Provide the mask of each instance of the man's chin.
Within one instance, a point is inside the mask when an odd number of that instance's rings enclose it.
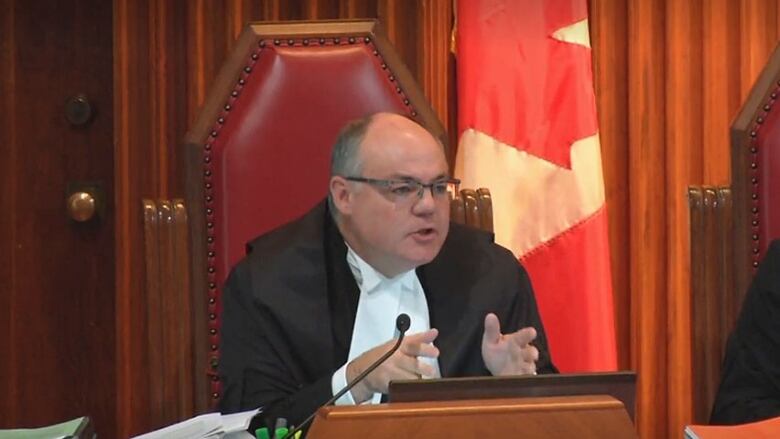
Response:
[[[434,246],[430,246],[430,248],[418,249],[422,251],[417,251],[409,255],[408,260],[412,262],[415,268],[419,266],[427,264],[431,262],[438,254],[441,248],[441,245]]]

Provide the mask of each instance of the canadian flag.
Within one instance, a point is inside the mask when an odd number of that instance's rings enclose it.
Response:
[[[459,0],[457,8],[457,56],[459,129],[460,135],[455,171],[465,187],[488,187],[493,198],[494,228],[497,242],[513,251],[529,272],[547,334],[553,359],[561,371],[585,371],[614,370],[617,365],[606,209],[592,74],[586,0]]]

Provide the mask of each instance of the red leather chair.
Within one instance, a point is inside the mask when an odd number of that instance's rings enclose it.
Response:
[[[780,236],[780,107],[775,109],[780,92],[780,46],[778,46],[762,72],[734,121],[731,130],[731,155],[732,185],[719,187],[701,186],[688,188],[691,220],[691,290],[693,365],[693,387],[694,423],[707,423],[719,380],[726,341],[735,324],[738,313],[751,279],[769,243]]]
[[[761,74],[732,126],[732,188],[734,195],[735,255],[738,264],[755,268],[772,240],[780,237],[780,110],[775,108],[780,92],[780,46],[778,46]],[[738,286],[746,290],[754,270],[738,270]]]
[[[187,204],[192,240],[192,286],[195,298],[194,330],[196,334],[208,334],[208,340],[195,345],[196,366],[206,374],[196,379],[196,409],[211,406],[218,400],[220,388],[216,372],[219,359],[220,289],[232,266],[244,255],[246,241],[301,215],[326,195],[331,146],[340,128],[349,120],[379,111],[392,111],[408,115],[429,129],[446,144],[444,129],[414,80],[374,21],[348,21],[344,22],[309,22],[274,24],[250,24],[240,37],[235,49],[222,69],[193,127],[186,137],[187,177]],[[199,314],[197,304],[207,304]]]

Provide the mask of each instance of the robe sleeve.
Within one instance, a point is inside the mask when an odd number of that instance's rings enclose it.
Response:
[[[773,242],[760,266],[745,298],[735,330],[729,337],[723,367],[722,379],[716,398],[711,417],[711,424],[734,424],[750,422],[780,416],[780,239]]]
[[[290,425],[297,425],[332,397],[331,379],[332,373],[321,376],[310,382],[302,382],[286,364],[272,340],[284,339],[283,335],[268,311],[255,301],[250,278],[245,265],[239,263],[230,275],[223,292],[223,304],[221,332],[221,355],[219,365],[219,372],[223,388],[219,406],[222,413],[232,413],[262,407],[265,423],[273,423],[277,417],[285,417]]]

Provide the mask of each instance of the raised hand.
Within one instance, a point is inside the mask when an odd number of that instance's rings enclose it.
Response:
[[[484,363],[493,376],[536,374],[536,362],[539,356],[538,349],[530,344],[536,337],[537,333],[533,327],[527,327],[510,334],[502,334],[498,317],[491,312],[485,317],[482,345],[481,349]]]

